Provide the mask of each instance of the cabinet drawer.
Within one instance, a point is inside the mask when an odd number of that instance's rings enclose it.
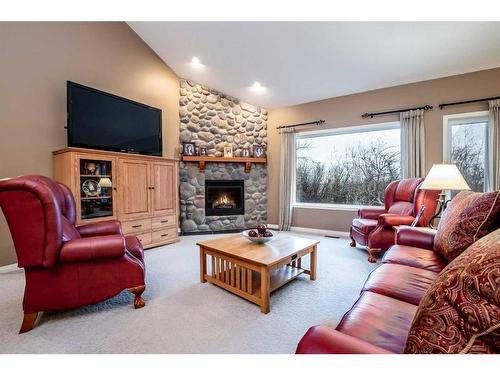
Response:
[[[151,219],[140,219],[142,220],[137,220],[122,222],[122,229],[124,233],[125,234],[129,234],[147,231],[152,229],[151,228]]]
[[[165,215],[163,216],[153,217],[152,220],[152,229],[154,230],[158,229],[172,226],[176,226],[176,215]]]
[[[151,232],[146,233],[136,234],[136,236],[139,240],[143,246],[149,245],[152,241],[152,237]]]
[[[152,232],[152,242],[156,243],[157,242],[161,242],[169,240],[177,237],[177,229],[175,226],[174,228],[170,228],[156,231]]]

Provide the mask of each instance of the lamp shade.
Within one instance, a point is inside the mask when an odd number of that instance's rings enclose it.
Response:
[[[455,164],[434,164],[419,189],[436,190],[470,190],[470,188]]]
[[[104,178],[100,178],[98,184],[102,187],[106,188],[108,187],[112,187],[112,181],[107,177],[102,177]]]

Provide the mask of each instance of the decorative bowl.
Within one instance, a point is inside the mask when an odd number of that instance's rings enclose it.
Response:
[[[277,237],[279,233],[275,231],[267,229],[269,231],[274,235],[271,237],[250,237],[248,234],[250,230],[246,230],[240,233],[244,236],[244,237],[251,241],[255,243],[259,243],[261,244],[269,242]]]

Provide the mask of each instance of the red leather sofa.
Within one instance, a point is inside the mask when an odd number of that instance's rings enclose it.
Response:
[[[24,318],[20,333],[32,330],[39,312],[52,310],[69,309],[105,300],[127,289],[135,295],[134,306],[138,308],[145,306],[141,295],[145,289],[145,268],[142,246],[136,237],[123,237],[120,222],[113,220],[79,226],[75,226],[76,218],[75,201],[69,189],[65,186],[43,176],[24,176],[0,180],[0,205],[7,221],[15,247],[19,267],[25,269],[25,290],[23,304]]]
[[[424,178],[413,178],[390,182],[385,191],[385,207],[377,208],[363,208],[358,210],[358,217],[353,220],[350,232],[351,242],[350,246],[355,247],[357,243],[363,246],[366,246],[369,254],[368,260],[375,263],[379,253],[386,250],[395,243],[395,233],[394,226],[409,225],[413,222],[421,207],[425,205],[425,209],[416,226],[427,227],[436,210],[437,200],[440,191],[436,190],[421,190],[419,187]]]
[[[343,354],[372,353],[376,354],[393,353],[403,353],[409,332],[420,301],[438,275],[447,266],[447,261],[433,251],[435,230],[426,228],[401,227],[397,234],[397,243],[387,251],[380,266],[370,274],[358,299],[353,306],[343,317],[336,329],[326,326],[316,326],[309,329],[298,345],[296,354],[317,354],[336,353]]]

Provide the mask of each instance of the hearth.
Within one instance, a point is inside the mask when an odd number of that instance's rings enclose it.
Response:
[[[240,215],[244,214],[244,180],[205,180],[205,215],[208,216],[236,215]]]

